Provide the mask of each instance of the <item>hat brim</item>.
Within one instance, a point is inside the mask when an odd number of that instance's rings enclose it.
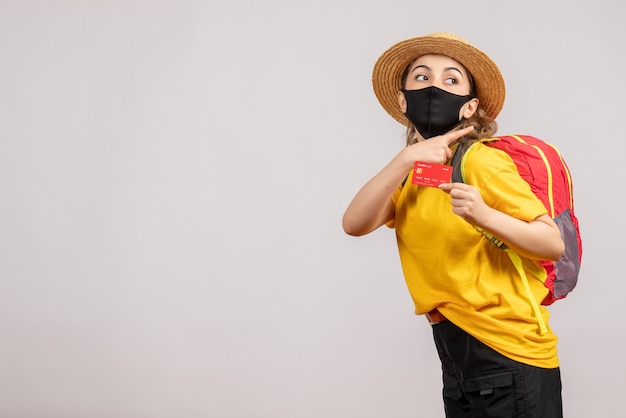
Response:
[[[480,105],[489,117],[495,119],[503,107],[505,96],[505,83],[499,68],[485,53],[452,34],[439,33],[408,39],[397,43],[384,52],[376,62],[373,70],[372,81],[375,95],[385,110],[395,119],[403,125],[409,124],[406,116],[402,113],[397,100],[397,94],[403,87],[401,77],[408,65],[419,57],[428,54],[437,54],[449,56],[463,65],[473,77]]]

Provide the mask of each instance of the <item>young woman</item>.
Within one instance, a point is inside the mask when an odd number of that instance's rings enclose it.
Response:
[[[494,135],[497,129],[495,119],[503,106],[505,93],[504,81],[498,67],[486,54],[454,34],[436,33],[399,42],[385,51],[375,64],[373,75],[374,91],[383,108],[398,121],[407,126],[407,145],[357,193],[344,214],[343,226],[346,233],[357,236],[366,234],[385,224],[395,229],[403,271],[418,314],[424,314],[432,325],[434,338],[442,364],[446,417],[562,417],[560,372],[556,348],[557,338],[551,331],[541,333],[516,269],[505,252],[495,246],[479,229],[489,232],[523,257],[532,292],[539,304],[548,292],[541,280],[531,280],[538,275],[538,260],[557,260],[564,251],[564,244],[558,228],[528,185],[519,175],[512,160],[503,152],[478,143],[464,161],[467,183],[444,183],[437,187],[417,186],[407,179],[416,161],[448,165],[456,148]],[[548,322],[549,312],[541,306],[543,319]]]

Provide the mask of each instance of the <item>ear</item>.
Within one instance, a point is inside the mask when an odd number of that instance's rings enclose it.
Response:
[[[398,91],[397,96],[398,103],[401,110],[403,114],[406,113],[407,105],[406,99],[403,92],[402,91]]]
[[[476,111],[478,107],[479,103],[479,101],[477,98],[473,98],[464,105],[463,106],[461,110],[461,116],[466,119],[471,117]]]

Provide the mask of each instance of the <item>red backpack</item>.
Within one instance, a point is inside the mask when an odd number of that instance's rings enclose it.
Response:
[[[544,283],[549,292],[541,305],[549,305],[558,300],[566,297],[576,286],[582,258],[582,244],[578,221],[574,211],[572,179],[568,168],[557,148],[535,137],[523,135],[510,135],[480,140],[485,145],[505,151],[513,160],[521,177],[530,185],[531,189],[543,203],[550,215],[558,226],[565,244],[565,252],[558,261],[540,261],[546,274]],[[496,238],[483,231],[497,245],[507,251],[521,277],[538,320],[542,335],[547,329],[535,300],[532,296],[521,257]],[[452,182],[465,182],[464,164],[465,158],[476,142],[466,147],[460,144],[452,159],[453,172]]]

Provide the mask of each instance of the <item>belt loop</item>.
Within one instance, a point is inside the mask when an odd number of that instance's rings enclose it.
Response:
[[[425,314],[426,318],[431,326],[447,321],[447,318],[436,308]]]

